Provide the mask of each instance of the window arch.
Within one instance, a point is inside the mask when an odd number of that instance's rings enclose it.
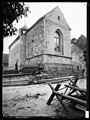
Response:
[[[54,36],[55,42],[55,51],[57,52],[61,52],[62,54],[62,34],[60,30],[56,30],[55,33],[55,38]]]

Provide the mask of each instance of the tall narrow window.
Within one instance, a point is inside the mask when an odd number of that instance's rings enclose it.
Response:
[[[58,30],[56,30],[55,35],[55,51],[58,52],[62,52],[62,33]]]
[[[77,70],[79,70],[79,66],[77,66]]]

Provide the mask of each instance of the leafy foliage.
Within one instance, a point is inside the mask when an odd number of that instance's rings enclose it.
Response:
[[[83,51],[84,57],[84,61],[87,61],[87,51],[85,51],[87,50]]]
[[[83,50],[84,61],[86,62],[86,67],[87,65],[87,48],[84,52]]]
[[[15,35],[15,34],[17,30],[13,25],[12,23],[16,20],[18,22],[21,17],[22,19],[23,14],[24,16],[28,16],[27,15],[28,10],[30,13],[29,8],[30,7],[26,7],[24,3],[25,2],[21,2],[11,1],[9,2],[3,1],[3,37],[10,36],[8,35],[12,36],[10,35]]]

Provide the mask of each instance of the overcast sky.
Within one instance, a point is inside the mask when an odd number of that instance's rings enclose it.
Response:
[[[38,19],[44,15],[49,12],[57,6],[59,6],[59,7],[61,11],[64,15],[65,18],[71,29],[71,39],[74,38],[78,38],[82,33],[85,37],[87,34],[87,25],[86,27],[87,23],[87,3],[85,2],[29,2],[27,3],[26,3],[30,8],[31,13],[28,13],[28,17],[26,19],[26,24],[28,28],[32,26]],[[9,53],[8,47],[18,35],[18,32],[17,35],[12,37],[8,37],[4,39],[3,44],[3,52],[5,53]],[[17,25],[14,21],[14,25],[17,26],[18,29],[24,26],[25,24],[25,18],[23,17],[24,18],[20,20],[18,24]]]

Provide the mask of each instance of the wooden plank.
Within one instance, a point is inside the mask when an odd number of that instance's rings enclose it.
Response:
[[[48,105],[50,105],[50,104],[53,99],[55,95],[53,92],[52,93],[48,101],[47,102]],[[59,91],[58,90],[61,85],[62,84],[57,84],[56,88],[55,86],[55,91]],[[52,90],[54,90],[54,89],[50,83],[48,83]]]
[[[85,89],[81,89],[83,88],[76,87],[69,85],[64,85],[67,87],[77,90],[81,92],[83,92],[87,93],[87,90]]]
[[[55,93],[53,92],[52,93],[47,103],[49,106],[50,104],[53,99],[55,95]],[[54,90],[53,86],[49,83],[48,83],[50,87],[52,90],[52,91],[58,90],[57,91],[58,91],[59,87],[61,86],[61,84],[57,84],[56,88],[54,89],[56,90]],[[64,108],[66,111],[66,108],[63,102],[57,94],[56,95],[57,98]]]
[[[86,107],[79,104],[76,104],[75,107],[83,111],[86,111],[88,109]]]
[[[63,87],[58,90],[62,90],[66,88],[67,87]]]
[[[73,84],[71,85],[74,86],[78,86],[76,84],[78,80],[78,78],[73,77],[75,78],[74,82],[72,79],[74,78],[72,77],[69,78],[70,82],[69,85]],[[64,93],[65,95],[68,89],[68,87],[67,87]]]
[[[71,83],[69,85],[72,83],[73,86],[78,86],[76,84],[78,80],[78,78],[76,78],[73,82],[72,78],[69,78],[69,79]]]
[[[66,111],[67,109],[60,97],[61,96],[56,95],[57,98],[64,108]]]
[[[53,91],[55,95],[57,95],[62,96],[62,97],[73,101],[79,104],[86,106],[87,104],[87,102],[83,100],[73,97],[72,97],[68,95],[61,94],[58,92],[54,90],[55,91]]]
[[[69,76],[65,77],[60,77],[56,78],[44,79],[38,80],[38,83],[45,83],[43,82],[52,83],[56,82],[61,83],[66,81],[70,81],[70,78],[73,78],[75,76]]]

